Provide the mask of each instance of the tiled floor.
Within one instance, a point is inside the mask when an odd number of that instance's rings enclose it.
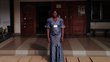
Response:
[[[98,37],[86,37],[82,38],[65,38],[65,40],[62,44],[64,53],[64,55],[75,56],[110,56],[110,38]],[[0,44],[0,55],[49,55],[49,44],[47,43],[47,39],[45,38],[29,37],[25,37],[15,36],[16,37],[12,37],[9,39]]]
[[[49,57],[45,56],[0,56],[0,62],[49,62]],[[110,62],[110,57],[77,57],[69,56],[65,56],[64,62]]]

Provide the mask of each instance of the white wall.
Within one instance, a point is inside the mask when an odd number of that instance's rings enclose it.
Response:
[[[20,0],[14,0],[14,33],[21,33],[20,30],[21,32],[20,28],[21,30],[20,25]]]
[[[3,26],[1,27],[6,28],[9,24],[10,26],[10,5],[9,0],[0,0],[0,27]]]

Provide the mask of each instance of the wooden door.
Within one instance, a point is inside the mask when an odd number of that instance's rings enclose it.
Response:
[[[70,8],[69,13],[70,11],[69,15],[70,19],[70,31],[71,35],[76,36],[84,36],[86,33],[86,14],[85,9],[86,9],[85,5],[86,7],[85,2],[71,2],[70,4]],[[72,6],[72,4],[73,4],[73,5]],[[82,11],[82,12],[81,13],[81,11]]]
[[[34,6],[32,5],[24,4],[26,5],[21,5],[21,35],[27,36],[31,36],[36,34],[36,10]]]

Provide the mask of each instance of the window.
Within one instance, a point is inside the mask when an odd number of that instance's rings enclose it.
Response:
[[[102,5],[103,9],[102,12],[103,10],[103,19],[107,20],[110,19],[110,2],[108,1],[104,2],[103,3],[103,7]]]
[[[92,10],[92,16],[91,14],[92,18],[92,21],[96,21],[100,20],[100,2],[98,1],[92,1],[92,7],[91,12]]]

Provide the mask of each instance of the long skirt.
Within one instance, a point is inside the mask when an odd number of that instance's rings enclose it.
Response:
[[[50,50],[50,62],[64,62],[64,56],[62,47],[61,42],[61,34],[54,36],[51,35]]]

